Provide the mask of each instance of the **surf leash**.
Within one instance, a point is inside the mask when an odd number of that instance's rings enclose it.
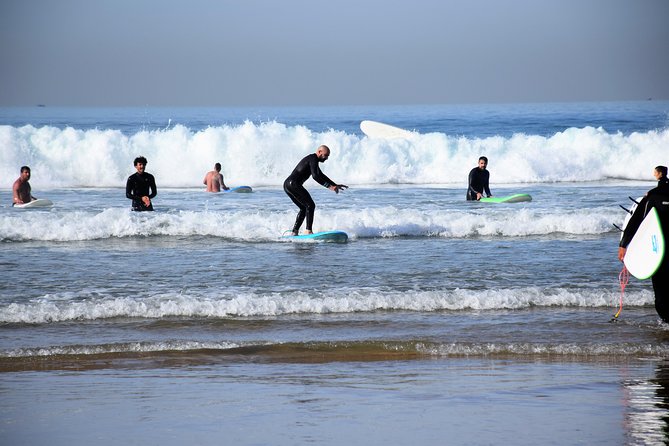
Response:
[[[623,303],[624,291],[629,281],[630,274],[625,265],[623,263],[623,267],[618,276],[620,287],[620,291],[619,308],[615,315],[611,318],[610,322],[617,322],[618,318],[622,311]]]

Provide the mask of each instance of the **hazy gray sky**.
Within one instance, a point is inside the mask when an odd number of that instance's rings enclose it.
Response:
[[[402,104],[669,99],[669,0],[182,0],[0,0],[0,105],[193,106]]]

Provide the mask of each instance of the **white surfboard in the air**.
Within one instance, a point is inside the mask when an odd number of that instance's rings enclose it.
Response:
[[[48,207],[52,206],[53,204],[54,203],[50,200],[46,199],[36,199],[27,203],[21,204],[14,204],[13,207],[21,209],[31,208]]]
[[[360,123],[361,131],[366,135],[371,138],[399,139],[402,138],[406,139],[411,137],[416,134],[407,130],[371,120],[365,120]]]
[[[665,242],[658,214],[655,208],[651,208],[650,212],[645,217],[628,246],[624,259],[624,263],[628,271],[635,277],[641,280],[646,279],[654,275],[662,262],[665,252]]]

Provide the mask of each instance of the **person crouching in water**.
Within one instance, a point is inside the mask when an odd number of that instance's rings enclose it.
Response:
[[[319,163],[325,162],[328,158],[330,154],[330,149],[324,145],[320,145],[316,152],[306,156],[299,162],[290,175],[284,182],[283,186],[286,193],[300,210],[299,211],[291,234],[297,236],[300,228],[306,217],[306,226],[305,230],[306,234],[313,234],[312,227],[314,217],[315,203],[308,192],[303,185],[310,176],[318,183],[338,194],[340,190],[347,189],[348,186],[341,184],[337,184],[322,173],[319,167]]]

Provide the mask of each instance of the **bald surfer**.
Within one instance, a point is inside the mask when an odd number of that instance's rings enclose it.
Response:
[[[297,236],[300,228],[306,217],[306,223],[305,232],[308,234],[313,234],[312,227],[314,217],[315,203],[308,192],[303,185],[310,176],[318,183],[338,194],[340,190],[348,189],[348,186],[341,184],[337,184],[320,171],[319,163],[325,162],[328,158],[330,154],[330,149],[324,145],[320,145],[316,152],[306,156],[300,161],[289,176],[284,182],[283,186],[286,193],[299,209],[295,223],[291,234]]]

